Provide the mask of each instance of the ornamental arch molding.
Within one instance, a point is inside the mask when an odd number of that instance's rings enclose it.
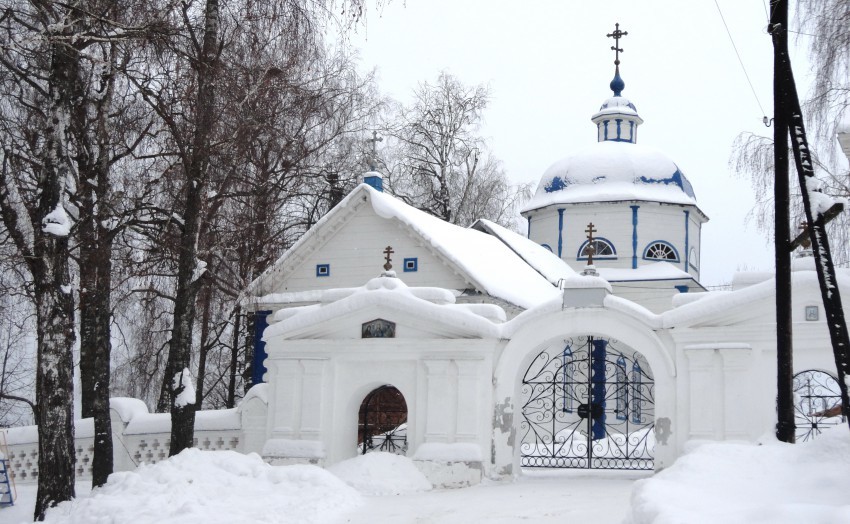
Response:
[[[524,376],[532,362],[549,346],[562,343],[566,339],[591,336],[613,339],[641,355],[649,365],[654,376],[655,420],[666,430],[672,427],[676,433],[676,368],[670,347],[646,324],[633,316],[607,308],[572,308],[535,315],[524,322],[514,333],[499,359],[495,369],[495,402],[493,448],[493,470],[496,476],[520,474],[521,464],[521,388]],[[665,436],[657,442],[655,453],[655,469],[667,467],[677,455],[673,438]]]

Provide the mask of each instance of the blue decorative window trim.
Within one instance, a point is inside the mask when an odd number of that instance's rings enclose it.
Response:
[[[594,260],[612,260],[617,259],[617,253],[613,243],[602,237],[598,237],[593,239],[595,250],[596,250],[593,256]],[[586,250],[589,242],[586,239],[581,245],[577,253],[577,260],[587,260],[587,255]]]
[[[540,245],[550,251],[551,252],[553,252],[553,250],[550,245],[544,243]]]
[[[319,277],[325,277],[330,276],[330,264],[317,264],[316,267],[316,276]]]
[[[642,259],[646,260],[675,262],[679,262],[680,258],[678,252],[673,245],[668,242],[661,240],[654,240],[648,244],[644,251]]]
[[[413,257],[411,258],[404,258],[403,265],[403,272],[418,272],[418,257]]]

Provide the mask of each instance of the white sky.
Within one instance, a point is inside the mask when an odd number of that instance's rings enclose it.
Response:
[[[394,0],[380,12],[370,11],[366,28],[351,36],[351,43],[360,48],[363,68],[377,67],[382,92],[402,101],[408,101],[412,90],[420,81],[434,81],[441,70],[447,70],[467,85],[486,83],[491,88],[492,102],[486,112],[483,132],[513,180],[537,184],[545,169],[560,158],[597,140],[590,117],[611,94],[608,85],[613,75],[613,39],[606,38],[616,23],[630,34],[621,40],[621,74],[626,84],[623,94],[634,103],[645,122],[639,133],[639,142],[665,151],[692,182],[701,208],[709,217],[702,236],[702,284],[713,285],[729,282],[736,269],[773,269],[773,245],[745,219],[754,204],[749,183],[732,175],[727,166],[733,140],[742,130],[771,135],[762,123],[763,113],[748,85],[713,0],[607,0],[603,1],[527,0],[523,2],[494,0]],[[718,0],[765,112],[772,117],[772,43],[765,31],[767,0]],[[804,84],[807,71],[805,62],[796,67],[797,82]]]

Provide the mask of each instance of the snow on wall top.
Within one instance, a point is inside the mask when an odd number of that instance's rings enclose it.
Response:
[[[397,310],[421,320],[427,319],[437,324],[454,328],[482,337],[498,338],[499,332],[498,323],[505,322],[505,311],[493,304],[436,304],[416,296],[415,288],[409,288],[399,277],[383,276],[370,280],[366,285],[339,294],[342,298],[328,303],[283,309],[274,314],[271,325],[264,331],[264,340],[269,340],[272,336],[285,335],[326,322],[371,306],[380,306]]]
[[[696,199],[691,183],[673,161],[660,151],[640,145],[623,142],[606,141],[596,143],[555,163],[546,170],[532,199],[523,209],[523,213],[553,204],[561,204],[615,201],[648,201],[677,204],[696,205]]]
[[[578,275],[567,263],[547,249],[527,238],[490,221],[485,219],[479,219],[470,227],[490,234],[498,238],[555,286],[562,280]]]
[[[611,268],[599,267],[597,270],[601,276],[610,282],[637,281],[671,280],[686,279],[694,279],[691,275],[672,264],[665,261],[661,261],[643,265],[635,269],[621,268]]]

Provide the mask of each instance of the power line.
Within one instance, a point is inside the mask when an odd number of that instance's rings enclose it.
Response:
[[[753,94],[762,113],[766,117],[766,113],[763,108],[742,60],[727,23],[717,0],[713,0],[717,8],[725,28],[744,74]]]

